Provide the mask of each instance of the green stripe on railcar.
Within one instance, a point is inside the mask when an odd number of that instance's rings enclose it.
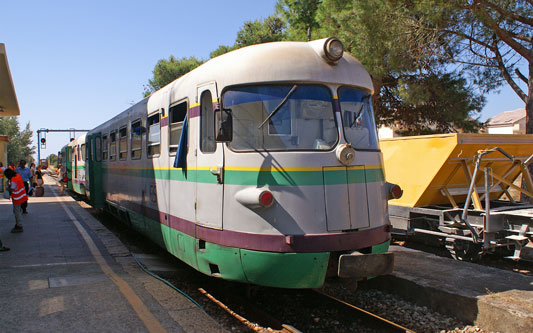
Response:
[[[131,226],[148,237],[169,252],[195,269],[205,274],[229,280],[275,287],[284,288],[317,288],[323,285],[330,256],[330,252],[312,253],[282,253],[255,251],[223,246],[207,242],[202,242],[201,249],[199,245],[200,240],[151,219],[145,217],[133,211],[120,208],[128,212]]]

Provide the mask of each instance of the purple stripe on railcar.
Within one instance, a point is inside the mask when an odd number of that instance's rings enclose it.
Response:
[[[354,250],[369,247],[376,244],[381,244],[391,239],[387,224],[371,229],[357,231],[338,233],[303,235],[280,235],[254,234],[228,230],[218,230],[198,225],[191,221],[167,214],[151,208],[142,206],[136,203],[124,201],[125,207],[160,223],[193,237],[223,246],[240,248],[259,251],[276,252],[324,252]]]

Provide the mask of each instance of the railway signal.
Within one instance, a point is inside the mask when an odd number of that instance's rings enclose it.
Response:
[[[67,132],[69,133],[69,137],[71,138],[75,137],[77,131],[78,132],[87,132],[90,130],[78,129],[72,129],[74,128],[66,129],[46,129],[42,128],[38,130],[37,131],[38,153],[37,161],[41,161],[40,154],[41,149],[46,149],[46,133],[53,132]],[[42,132],[42,136],[41,138],[41,134]]]

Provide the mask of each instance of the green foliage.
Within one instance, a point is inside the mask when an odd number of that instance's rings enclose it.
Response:
[[[8,163],[13,161],[16,165],[22,158],[27,161],[31,161],[32,157],[31,155],[35,153],[35,146],[32,146],[32,139],[33,133],[30,129],[30,122],[27,123],[25,129],[21,131],[20,128],[17,117],[0,117],[0,135],[6,135],[10,140],[7,147]]]
[[[55,166],[57,167],[58,160],[58,156],[55,154],[51,154],[47,157],[48,165],[51,166]]]
[[[318,8],[322,1],[320,0],[279,0],[276,4],[276,13],[280,15],[289,25],[289,29],[288,33],[291,40],[295,40],[308,41],[312,39],[312,31],[320,27],[316,19],[316,13]]]
[[[453,74],[429,75],[406,76],[392,84],[383,85],[380,92],[380,98],[376,100],[379,104],[375,115],[383,122],[390,125],[395,124],[403,135],[411,135],[437,133],[455,132],[459,129],[466,132],[473,132],[479,130],[480,124],[476,119],[472,119],[471,116],[480,112],[484,103],[484,97],[473,93],[472,89],[468,87],[465,79]]]
[[[260,20],[245,22],[243,26],[237,34],[235,45],[236,48],[252,45],[283,40],[285,35],[284,30],[286,25],[278,16],[269,16],[261,22]]]
[[[178,59],[172,55],[167,59],[160,59],[155,66],[153,72],[153,78],[149,80],[149,82],[145,89],[144,95],[145,97],[158,90],[178,78],[191,71],[195,68],[201,65],[204,61],[200,60],[195,57],[185,57]]]
[[[286,33],[285,35],[286,24],[282,19],[276,16],[270,16],[262,21],[258,20],[252,21],[246,21],[238,32],[236,40],[233,46],[221,45],[217,49],[210,53],[210,58],[213,58],[229,52],[246,46],[284,40]]]
[[[234,46],[220,45],[218,48],[210,53],[210,58],[214,58],[223,54],[227,53],[237,48]]]
[[[418,24],[414,27],[418,30],[433,31],[443,40],[449,52],[445,54],[447,60],[460,66],[462,71],[485,92],[506,84],[524,101],[527,115],[526,133],[533,133],[533,74],[533,50],[532,46],[533,36],[533,1],[527,0],[424,0],[425,6],[417,5],[413,14],[423,13],[424,16],[436,7],[445,14],[446,20],[433,18],[423,25]],[[522,66],[528,66],[529,74],[520,72]],[[526,84],[526,89],[522,89],[520,82]]]
[[[476,130],[479,126],[474,119],[483,106],[484,100],[461,74],[450,73],[449,62],[445,56],[457,47],[452,43],[448,43],[434,30],[416,28],[429,22],[442,22],[451,18],[446,15],[446,8],[439,10],[420,10],[413,14],[413,7],[427,9],[429,1],[407,2],[380,0],[356,1],[324,0],[317,12],[317,19],[321,27],[320,32],[322,36],[336,36],[343,40],[347,51],[361,61],[372,77],[376,93],[373,100],[377,123],[394,124],[399,125],[405,133],[415,134],[447,132],[459,129],[466,131]]]

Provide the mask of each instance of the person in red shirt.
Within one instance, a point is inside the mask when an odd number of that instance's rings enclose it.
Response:
[[[13,210],[15,217],[15,227],[10,232],[15,233],[23,232],[23,227],[21,223],[22,217],[22,204],[27,202],[28,198],[25,190],[24,183],[21,176],[11,169],[7,169],[4,174],[10,183],[8,187],[11,197],[13,204]]]

